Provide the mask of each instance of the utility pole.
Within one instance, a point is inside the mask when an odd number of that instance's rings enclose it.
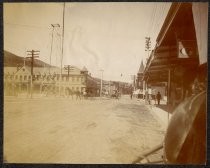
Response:
[[[55,26],[56,27],[60,27],[60,25],[58,24],[51,24],[52,28],[53,26],[52,33],[52,39],[51,44],[50,57],[50,63],[49,72],[50,74],[51,64],[52,50],[53,46],[53,43],[54,31]]]
[[[26,55],[30,55],[30,57],[25,57],[27,58],[31,58],[31,97],[32,99],[33,85],[33,79],[34,81],[33,76],[33,70],[34,62],[34,58],[38,58],[39,52],[41,51],[30,50],[32,51],[26,51],[29,53]]]
[[[101,68],[100,72],[101,70],[101,84],[100,93],[100,97],[102,97],[102,89],[103,83],[102,85],[103,77],[103,70]]]
[[[149,37],[145,37],[146,42],[145,43],[145,51],[148,51],[148,59],[149,57],[149,53],[151,50],[150,51],[151,45],[151,38]]]
[[[60,69],[61,67],[60,71],[59,86],[59,95],[61,95],[61,85],[62,71],[63,61],[64,49],[63,51],[64,45],[64,33],[65,19],[65,1],[63,4],[63,22],[62,37],[62,44],[61,59],[61,65]]]
[[[149,58],[149,53],[151,50],[150,51],[151,47],[151,38],[149,37],[145,37],[146,42],[145,43],[145,51],[148,52],[147,61]],[[145,95],[145,101],[146,99],[146,92],[148,88],[146,87],[148,87],[147,84],[148,84],[146,80],[145,82],[145,86],[144,84],[145,88],[144,87],[145,91],[144,89]]]
[[[65,65],[64,68],[68,73],[68,81],[69,79],[69,75],[71,70],[73,70],[73,67],[70,65]]]

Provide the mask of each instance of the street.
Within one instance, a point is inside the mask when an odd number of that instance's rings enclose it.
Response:
[[[144,151],[149,149],[163,141],[164,132],[158,122],[148,109],[143,101],[132,100],[125,96],[120,99],[97,98],[92,100],[73,100],[70,98],[49,98],[19,99],[9,99],[5,98],[4,109],[4,159],[9,163],[86,163],[123,163],[131,163]]]

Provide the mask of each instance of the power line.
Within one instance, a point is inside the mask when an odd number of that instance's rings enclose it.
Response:
[[[52,28],[53,26],[52,33],[51,45],[50,54],[50,61],[49,72],[50,72],[52,61],[51,63],[52,56],[53,42],[54,42],[53,38],[54,40],[54,31],[56,27],[60,27],[60,25],[58,24],[51,24]]]
[[[38,58],[39,52],[41,51],[30,50],[32,51],[26,51],[30,54],[27,54],[30,56],[25,58],[30,58],[31,60],[31,97],[32,99],[33,89],[33,79],[34,81],[33,73],[34,59],[34,58]]]

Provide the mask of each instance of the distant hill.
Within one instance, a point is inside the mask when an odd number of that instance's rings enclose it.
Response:
[[[24,58],[16,55],[7,51],[4,51],[4,66],[7,67],[12,67],[23,66],[24,62]],[[51,66],[50,65],[40,60],[36,59],[34,59],[34,67],[44,67],[44,65],[47,67]],[[31,59],[29,58],[27,59],[25,59],[25,65],[27,66],[31,66]]]

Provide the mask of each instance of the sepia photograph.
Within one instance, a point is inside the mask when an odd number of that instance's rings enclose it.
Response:
[[[208,55],[208,2],[18,2],[3,2],[3,9],[3,163],[40,164],[120,164],[205,165],[207,161],[207,117]]]

